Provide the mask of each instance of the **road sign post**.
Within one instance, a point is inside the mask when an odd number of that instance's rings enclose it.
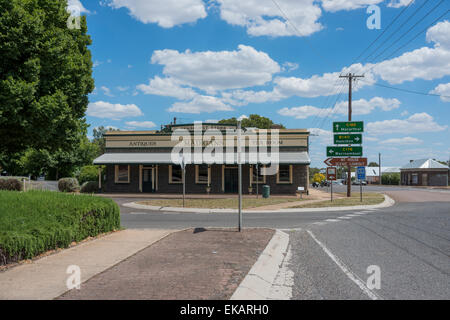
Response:
[[[334,137],[334,144],[346,144],[344,145],[353,144],[362,144],[362,134],[335,134]]]
[[[357,168],[357,179],[359,180],[360,186],[360,200],[362,203],[362,181],[365,180],[366,180],[366,175],[365,168],[364,166],[360,166],[358,167]]]
[[[340,157],[344,156],[349,157],[357,157],[362,156],[363,150],[361,146],[345,146],[341,147],[337,146],[328,146],[327,149],[327,157]]]
[[[332,184],[333,186],[333,181],[335,181],[337,176],[337,172],[335,167],[328,167],[327,170],[327,180],[332,182],[330,184],[331,201],[333,201],[333,191]]]
[[[349,166],[355,167],[360,166],[367,166],[367,158],[355,158],[340,157],[336,158],[328,158],[323,162],[328,166],[340,166],[344,167]]]

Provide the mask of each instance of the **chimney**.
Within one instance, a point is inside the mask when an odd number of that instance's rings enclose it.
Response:
[[[178,118],[174,117],[173,124],[176,125],[176,119]]]

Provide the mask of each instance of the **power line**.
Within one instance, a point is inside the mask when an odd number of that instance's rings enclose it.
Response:
[[[414,1],[415,0],[411,0],[408,4],[408,5],[403,8],[402,10],[390,23],[375,40],[372,41],[367,48],[362,51],[359,56],[354,59],[353,60],[350,65],[351,65],[357,60],[362,57],[365,52],[367,52],[368,49],[380,39],[383,35],[395,22],[405,11]]]
[[[386,85],[377,83],[374,83],[372,84],[378,86],[404,92],[416,94],[420,95],[433,96],[439,97],[450,98],[450,96],[444,95],[435,94],[431,93],[417,91],[406,89],[400,88]],[[361,80],[364,81],[366,80]],[[367,80],[366,82],[368,82]]]
[[[418,8],[407,18],[406,19],[391,35],[386,39],[370,54],[365,58],[368,59],[376,52],[377,52],[380,47],[381,47],[389,40],[394,36],[396,32],[400,30],[405,24],[409,22],[411,18],[415,16],[418,12],[429,0],[427,0]]]
[[[372,62],[376,60],[379,57],[385,52],[397,43],[407,34],[415,27],[427,17],[438,7],[442,4],[444,0],[442,0],[418,21],[411,27],[398,38],[389,46],[386,48],[380,53],[375,57],[373,58]]]

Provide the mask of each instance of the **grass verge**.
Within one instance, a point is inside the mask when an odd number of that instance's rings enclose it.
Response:
[[[77,195],[46,191],[32,191],[26,192],[0,191],[0,265],[32,258],[46,251],[61,248],[66,248],[73,242],[78,242],[86,238],[95,236],[102,233],[120,229],[120,211],[118,205],[110,199],[87,195]]]
[[[235,198],[215,199],[185,199],[185,207],[190,208],[200,208],[223,209],[230,209],[228,208],[236,209],[238,205],[238,199],[236,196]],[[298,198],[291,198],[271,197],[269,198],[243,198],[242,207],[245,209],[258,207],[263,206],[276,204],[297,201],[301,200]],[[137,203],[139,204],[166,207],[183,207],[183,203],[182,199],[156,199],[154,200],[141,201]]]
[[[309,208],[332,207],[350,206],[365,205],[373,205],[382,203],[384,200],[383,194],[377,193],[363,193],[363,198],[361,203],[360,198],[360,194],[353,192],[351,197],[347,198],[345,193],[335,193],[345,198],[333,199],[333,201],[328,200],[316,202],[308,203],[303,204],[305,205],[299,205],[291,208]]]

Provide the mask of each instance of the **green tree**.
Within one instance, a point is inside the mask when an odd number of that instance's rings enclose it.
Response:
[[[0,136],[5,138],[0,145],[0,165],[10,173],[15,164],[29,149],[46,150],[51,153],[60,150],[70,150],[72,145],[78,143],[80,133],[86,134],[85,112],[88,104],[88,94],[94,89],[94,81],[92,77],[92,60],[88,46],[92,43],[87,33],[86,17],[80,17],[80,29],[66,27],[70,15],[66,10],[67,0],[0,0]]]
[[[120,131],[120,129],[117,129],[109,127],[105,128],[104,126],[100,126],[98,127],[93,129],[93,143],[95,143],[98,147],[98,155],[105,153],[105,140],[104,136],[107,131]]]
[[[378,163],[374,162],[370,162],[368,165],[368,167],[378,167],[379,166]]]
[[[271,119],[255,114],[251,114],[248,118],[244,118],[241,122],[242,127],[255,127],[261,129],[270,129],[274,127],[275,126],[280,129],[284,129],[285,127],[283,125],[279,124],[278,125],[274,123]],[[234,116],[233,118],[225,119],[220,120],[218,123],[225,124],[237,124],[237,120]]]
[[[320,173],[315,173],[313,177],[313,182],[317,182],[320,183],[326,179],[325,175]]]

